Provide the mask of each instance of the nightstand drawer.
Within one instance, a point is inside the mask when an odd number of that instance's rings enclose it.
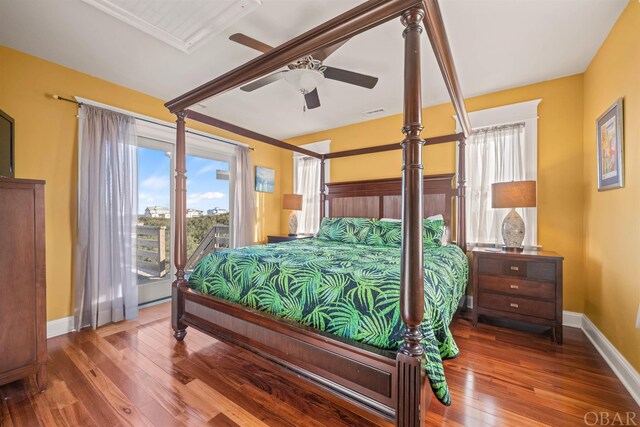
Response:
[[[483,258],[479,260],[478,268],[480,273],[496,275],[506,275],[520,277],[526,277],[527,271],[526,266],[527,262],[509,259],[487,258]]]
[[[527,268],[527,278],[534,279],[552,281],[556,281],[556,262],[529,262]]]
[[[480,291],[495,292],[516,296],[531,297],[551,300],[555,300],[555,283],[532,281],[524,279],[499,276],[479,275],[478,280],[478,284]]]
[[[479,306],[482,307],[505,312],[509,312],[527,316],[531,316],[546,319],[555,319],[555,304],[552,302],[541,301],[491,293],[480,293],[479,298]]]
[[[556,278],[555,270],[557,265],[553,262],[527,261],[484,257],[479,260],[478,267],[479,273],[510,276],[541,280],[554,281]]]

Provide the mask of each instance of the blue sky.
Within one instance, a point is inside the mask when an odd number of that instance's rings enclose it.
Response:
[[[206,211],[215,207],[229,210],[229,181],[216,179],[216,170],[229,171],[229,164],[225,162],[192,156],[187,156],[187,207]],[[143,214],[146,207],[151,206],[169,207],[170,203],[170,158],[162,151],[142,147],[138,147],[138,214]]]

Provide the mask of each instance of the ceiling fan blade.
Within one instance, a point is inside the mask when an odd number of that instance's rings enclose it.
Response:
[[[251,92],[262,87],[281,79],[286,71],[280,71],[262,78],[240,87],[241,90],[247,92]]]
[[[316,51],[310,54],[316,60],[322,61],[326,60],[329,56],[351,39],[346,39],[346,40]]]
[[[304,96],[307,108],[312,109],[320,107],[320,102],[318,93],[317,88],[312,91],[305,94]]]
[[[236,33],[229,36],[229,39],[233,41],[243,45],[265,53],[273,49],[274,48],[266,44],[241,33]]]
[[[342,69],[326,66],[323,72],[325,78],[339,81],[371,89],[375,87],[378,81],[378,78]]]

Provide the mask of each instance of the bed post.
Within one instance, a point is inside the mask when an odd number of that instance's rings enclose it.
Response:
[[[186,136],[185,121],[186,114],[184,111],[176,112],[177,121],[176,132],[176,187],[174,229],[174,259],[176,270],[176,279],[172,285],[172,327],[174,331],[174,336],[177,341],[182,341],[186,335],[186,326],[181,320],[184,313],[184,298],[183,291],[188,287],[188,283],[185,279],[185,268],[187,259],[186,248],[186,148],[185,134]]]
[[[421,115],[421,87],[420,38],[422,31],[420,23],[424,16],[424,10],[418,6],[406,11],[402,16],[401,21],[405,28],[403,35],[405,41],[404,80],[404,124],[402,130],[405,136],[402,145],[403,150],[402,227],[401,288],[400,310],[405,327],[403,337],[404,341],[396,358],[397,377],[396,384],[396,425],[404,427],[416,427],[424,425],[424,419],[427,409],[427,400],[428,390],[423,389],[426,381],[424,368],[425,358],[420,342],[423,336],[419,328],[424,316],[424,284],[422,223],[423,219],[423,177],[422,150],[424,142],[419,136],[422,130]]]
[[[458,142],[457,152],[458,156],[457,175],[456,179],[457,189],[456,193],[457,197],[456,202],[457,215],[456,220],[456,244],[466,253],[467,249],[466,228],[466,163],[465,159],[466,155],[466,138],[463,136]]]
[[[324,154],[320,160],[320,220],[320,225],[325,215],[326,194],[325,193],[325,160]]]

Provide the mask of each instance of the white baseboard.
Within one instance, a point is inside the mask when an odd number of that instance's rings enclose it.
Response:
[[[583,318],[585,317],[583,313],[574,312],[570,311],[563,311],[563,326],[565,326],[583,329]]]
[[[47,322],[47,338],[51,338],[71,332],[75,330],[74,325],[74,316],[70,316],[53,320]]]
[[[634,399],[639,406],[640,404],[640,374],[613,345],[606,337],[591,321],[586,315],[582,315],[582,329],[597,350],[614,372]]]

